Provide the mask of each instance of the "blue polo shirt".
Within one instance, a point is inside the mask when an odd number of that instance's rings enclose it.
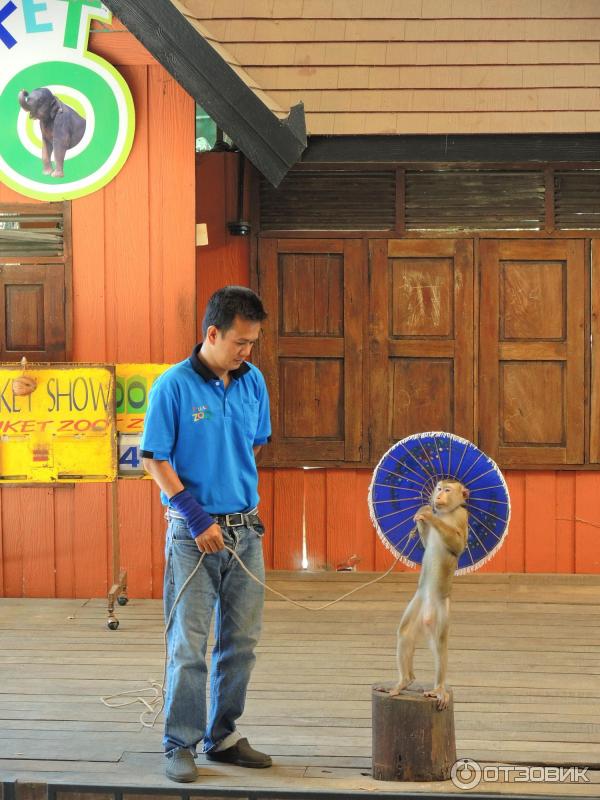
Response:
[[[171,367],[156,380],[151,388],[140,448],[143,457],[169,461],[185,487],[209,514],[233,513],[251,510],[258,505],[258,476],[253,447],[267,443],[271,433],[268,392],[262,373],[254,366],[246,362],[229,374],[231,379],[227,387],[197,356],[201,345],[197,345],[191,357]],[[161,491],[161,500],[166,506],[168,498]]]

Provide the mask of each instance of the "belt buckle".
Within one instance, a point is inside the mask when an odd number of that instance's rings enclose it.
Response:
[[[241,527],[245,525],[244,518],[244,514],[240,513],[234,513],[230,514],[225,514],[225,522],[227,527],[231,527],[233,528],[237,527]],[[239,518],[239,521],[237,522],[232,521],[234,517],[235,518]]]

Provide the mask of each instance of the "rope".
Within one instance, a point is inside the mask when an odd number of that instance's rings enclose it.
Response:
[[[592,526],[600,528],[600,523],[584,519],[578,517],[570,518],[557,517],[556,520],[561,521],[578,522],[583,524],[587,524]]]
[[[175,599],[165,626],[163,638],[165,655],[164,657],[162,681],[148,680],[148,686],[124,691],[100,697],[102,703],[109,708],[120,708],[139,703],[146,707],[140,714],[139,721],[143,727],[153,728],[164,706],[164,687],[166,678],[167,658],[167,635],[175,609],[183,593],[197,572],[207,554],[202,553],[199,561],[182,586]],[[385,578],[394,568],[400,560],[399,556],[385,573],[373,579],[350,590],[334,600],[317,607],[309,606],[294,600],[263,582],[248,569],[239,556],[232,548],[225,546],[226,550],[234,557],[249,577],[264,588],[295,606],[310,611],[320,611],[328,608],[355,593]],[[149,714],[153,715],[150,720],[146,718]]]

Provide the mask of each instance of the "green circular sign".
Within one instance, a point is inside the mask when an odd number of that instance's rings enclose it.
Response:
[[[91,69],[69,62],[48,61],[27,67],[11,79],[0,96],[0,118],[4,129],[13,132],[3,140],[2,155],[7,165],[22,176],[41,184],[56,185],[58,181],[71,183],[85,180],[103,167],[110,157],[116,145],[119,131],[119,110],[112,89],[104,79]],[[56,84],[75,87],[86,96],[94,109],[95,127],[89,144],[82,152],[68,160],[68,170],[64,179],[42,174],[41,161],[28,150],[17,134],[17,120],[21,109],[18,102],[18,93],[22,88],[32,89],[37,87]]]

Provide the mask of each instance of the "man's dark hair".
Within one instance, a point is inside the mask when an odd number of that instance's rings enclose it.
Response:
[[[267,316],[261,300],[251,289],[240,286],[225,286],[214,293],[208,301],[202,326],[204,336],[209,326],[214,325],[223,333],[232,327],[235,317],[238,316],[244,320],[262,322]]]

